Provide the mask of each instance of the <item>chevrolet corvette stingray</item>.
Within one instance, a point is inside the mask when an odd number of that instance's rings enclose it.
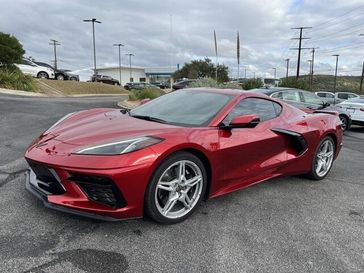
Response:
[[[238,190],[262,181],[279,176],[304,174],[315,180],[323,179],[329,172],[342,146],[342,132],[341,123],[337,113],[306,113],[290,105],[265,95],[238,90],[221,90],[198,88],[181,90],[167,94],[144,104],[130,111],[117,109],[99,108],[72,113],[62,118],[31,143],[26,152],[25,157],[30,167],[26,179],[26,188],[43,202],[45,206],[61,211],[104,220],[116,220],[136,218],[146,215],[160,223],[171,224],[183,221],[195,211],[202,199],[208,199]]]

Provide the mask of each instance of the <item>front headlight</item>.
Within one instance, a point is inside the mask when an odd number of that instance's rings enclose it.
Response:
[[[123,154],[139,150],[155,144],[159,143],[165,139],[149,136],[141,136],[143,137],[138,137],[130,139],[109,143],[102,144],[89,147],[83,148],[75,152],[75,154],[94,155],[116,155]]]

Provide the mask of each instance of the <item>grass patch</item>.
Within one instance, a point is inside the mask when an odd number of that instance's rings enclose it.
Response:
[[[140,100],[149,98],[150,99],[154,99],[166,93],[160,89],[154,88],[145,88],[147,89],[138,90],[132,89],[129,95],[129,100],[132,101]]]
[[[32,77],[28,75],[24,75],[17,67],[0,67],[0,87],[3,88],[16,90],[29,91],[33,91],[31,92],[37,91],[37,86],[35,81]]]
[[[47,94],[49,90],[56,90],[66,95],[71,95],[94,94],[126,94],[129,92],[122,87],[111,85],[106,84],[97,82],[85,82],[71,81],[49,80],[42,79],[38,81],[39,92]]]

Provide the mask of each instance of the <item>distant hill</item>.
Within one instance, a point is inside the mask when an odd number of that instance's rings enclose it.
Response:
[[[360,81],[361,77],[359,76],[338,76],[337,79],[336,91],[344,91],[357,93],[359,94],[360,85]],[[313,91],[328,91],[332,92],[334,88],[334,76],[332,75],[314,75],[313,80]],[[306,82],[309,83],[309,75],[305,75],[300,77],[301,80]],[[362,93],[364,93],[363,89]],[[364,85],[363,88],[364,89]]]

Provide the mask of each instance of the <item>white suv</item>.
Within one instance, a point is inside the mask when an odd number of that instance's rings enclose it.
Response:
[[[22,64],[14,64],[25,74],[27,74],[37,78],[54,79],[55,77],[54,70],[47,67],[41,66],[36,64],[29,60],[25,59],[23,59],[21,63]]]
[[[322,99],[322,100],[331,104],[337,104],[344,101],[353,98],[357,98],[361,96],[351,92],[336,92],[334,96],[334,93],[325,91],[319,91],[314,93],[318,96]]]

